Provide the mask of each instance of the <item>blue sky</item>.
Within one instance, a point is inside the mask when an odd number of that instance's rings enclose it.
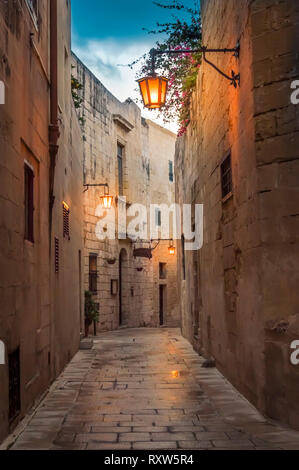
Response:
[[[136,91],[135,72],[123,67],[119,67],[118,64],[128,64],[152,48],[158,37],[149,35],[142,28],[154,29],[157,21],[163,23],[172,19],[173,11],[162,9],[154,5],[152,0],[84,0],[72,0],[72,30],[73,50],[111,92],[122,101],[129,97],[136,98]],[[142,114],[155,120],[157,114],[145,110]],[[193,7],[195,0],[183,0],[186,5]],[[161,3],[170,3],[170,0],[161,0]],[[177,126],[173,125],[169,127],[174,130]]]

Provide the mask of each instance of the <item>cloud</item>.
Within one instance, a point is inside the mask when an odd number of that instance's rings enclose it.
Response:
[[[142,40],[138,41],[138,38],[124,40],[118,39],[108,38],[101,40],[93,40],[93,39],[82,41],[80,38],[80,43],[75,39],[73,45],[74,52],[82,61],[103,84],[108,90],[122,102],[130,97],[134,100],[139,97],[138,87],[135,76],[136,70],[132,70],[128,67],[120,66],[120,64],[125,65],[130,63],[141,56],[152,48],[154,44],[152,40],[145,41],[143,36]],[[177,127],[176,123],[164,125],[162,119],[157,118],[157,112],[151,112],[142,108],[142,115],[175,132],[177,131]]]

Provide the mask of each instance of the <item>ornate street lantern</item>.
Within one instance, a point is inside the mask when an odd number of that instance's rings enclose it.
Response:
[[[169,255],[174,256],[176,252],[176,249],[174,245],[173,246],[173,242],[170,243],[172,244],[170,244],[168,249]]]
[[[239,58],[240,48],[239,41],[235,48],[215,49],[208,49],[207,46],[192,50],[188,49],[172,50],[162,50],[152,49],[150,53],[152,64],[152,70],[150,76],[137,80],[139,84],[144,106],[149,109],[159,109],[165,105],[168,88],[168,79],[162,76],[158,76],[156,73],[156,56],[166,54],[172,55],[173,54],[187,54],[202,53],[203,60],[212,67],[225,78],[236,88],[240,85],[240,74],[236,74],[233,70],[231,75],[226,74],[206,57],[206,53],[233,53],[234,57]]]
[[[106,194],[100,197],[101,201],[101,203],[102,207],[108,210],[111,209],[113,201],[113,196]]]
[[[107,183],[103,184],[102,183],[100,184],[86,184],[84,185],[85,189],[84,192],[85,192],[91,187],[104,187],[104,195],[100,196],[100,200],[102,207],[108,210],[111,209],[113,201],[113,196],[109,194],[109,187]]]
[[[165,105],[167,95],[168,85],[168,79],[164,77],[157,77],[154,73],[152,76],[146,77],[139,80],[138,81],[140,88],[141,93],[145,107],[149,109],[159,109]]]

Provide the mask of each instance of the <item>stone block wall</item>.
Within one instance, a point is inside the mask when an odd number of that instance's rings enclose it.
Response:
[[[296,42],[298,34],[298,7],[291,1],[262,0],[258,1],[211,0],[201,2],[203,26],[203,44],[211,48],[234,47],[239,39],[241,48],[239,61],[227,54],[210,54],[209,58],[228,74],[232,69],[241,74],[241,87],[236,90],[206,63],[202,64],[192,103],[191,123],[186,136],[178,141],[176,154],[177,178],[176,198],[178,202],[204,203],[204,246],[200,252],[185,253],[185,277],[183,271],[183,252],[179,250],[178,263],[179,269],[183,332],[204,356],[216,358],[217,366],[242,393],[265,414],[299,427],[295,396],[298,380],[298,367],[290,365],[290,342],[298,336],[298,297],[296,264],[298,243],[296,232],[298,201],[298,173],[296,167],[297,110],[290,103],[290,82],[298,76]],[[231,153],[233,190],[229,198],[222,199],[221,165],[227,154]],[[288,325],[285,333],[274,333],[276,324],[283,321]]]
[[[82,236],[82,162],[83,148],[81,131],[72,101],[70,86],[71,76],[70,51],[70,2],[58,2],[59,32],[59,50],[58,67],[59,71],[60,145],[55,173],[54,203],[52,231],[50,235],[49,210],[49,107],[50,97],[49,74],[49,1],[43,0],[38,1],[38,13],[36,18],[30,13],[26,1],[0,3],[0,78],[5,84],[6,103],[0,106],[0,314],[0,340],[4,342],[6,355],[5,365],[0,365],[0,442],[20,421],[78,349],[80,334],[80,311],[83,307],[79,278],[79,250],[83,251]],[[24,200],[25,188],[24,165],[25,161],[34,170],[34,243],[25,239],[25,209]],[[13,363],[8,357],[19,348],[20,406],[16,406],[16,415],[9,417],[9,366]],[[67,201],[71,209],[71,241],[63,240],[62,219],[62,201]],[[55,273],[54,237],[58,237],[60,242],[59,273]],[[17,382],[17,365],[14,369]]]
[[[140,108],[130,99],[122,103],[115,98],[77,57],[73,56],[73,72],[83,87],[81,94],[83,101],[79,114],[83,121],[82,130],[84,137],[84,184],[109,184],[109,193],[114,196],[113,210],[105,216],[117,218],[121,201],[119,196],[126,196],[126,209],[130,210],[133,204],[142,204],[147,208],[148,224],[151,203],[161,204],[174,202],[174,184],[169,182],[169,160],[174,161],[175,143],[175,135],[150,121],[142,118]],[[153,260],[134,258],[133,253],[135,245],[130,238],[118,239],[117,222],[115,229],[115,239],[99,240],[96,234],[97,225],[103,215],[100,205],[100,197],[105,189],[91,187],[85,192],[84,215],[85,226],[84,231],[85,252],[84,267],[84,288],[89,291],[89,255],[96,255],[98,276],[97,283],[97,290],[94,294],[94,300],[99,304],[100,316],[98,331],[112,330],[122,326],[134,327],[147,326],[159,326],[159,314],[156,306],[159,287],[154,284],[154,272],[159,268],[160,248],[155,251]],[[119,194],[118,163],[117,152],[118,143],[123,147],[123,194]],[[169,301],[169,322],[178,324],[178,313]],[[118,281],[118,293],[111,294],[111,280]],[[144,239],[140,246],[149,247],[150,236],[149,229]],[[176,284],[175,268],[169,282]],[[120,323],[120,302],[122,306],[122,320]],[[128,222],[134,218],[134,213],[128,216]]]

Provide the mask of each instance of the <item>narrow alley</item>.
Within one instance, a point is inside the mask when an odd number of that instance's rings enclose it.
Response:
[[[102,334],[96,338],[93,349],[79,352],[52,386],[49,393],[30,417],[25,419],[26,424],[13,441],[4,444],[15,450],[33,449],[37,450],[132,449],[281,449],[299,449],[299,433],[282,427],[265,419],[233,388],[215,368],[207,369],[202,367],[203,359],[198,356],[177,329],[126,329]]]

